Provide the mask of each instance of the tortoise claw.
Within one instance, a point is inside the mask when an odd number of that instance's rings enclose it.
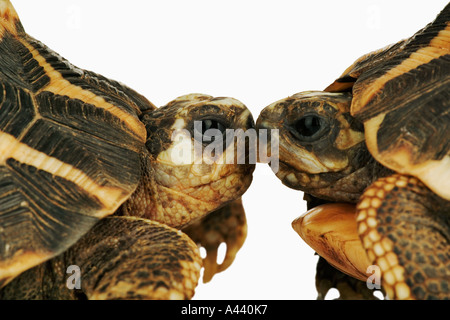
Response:
[[[247,233],[247,226],[245,214],[241,199],[238,199],[230,203],[211,213],[201,220],[184,228],[183,231],[195,242],[206,250],[206,257],[203,258],[204,271],[203,276],[203,283],[207,283],[212,279],[214,275],[227,269],[233,262],[238,252],[245,241]],[[217,260],[218,251],[219,247],[222,243],[226,243],[226,253],[223,262],[219,264]]]

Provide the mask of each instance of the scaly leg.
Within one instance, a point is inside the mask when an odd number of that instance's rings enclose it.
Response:
[[[225,270],[231,265],[235,258],[237,253],[240,249],[245,241],[247,233],[247,226],[245,214],[241,199],[240,198],[211,213],[201,220],[187,227],[183,230],[188,235],[200,246],[205,248],[207,255],[203,260],[204,267],[203,282],[206,283],[210,281],[214,275]],[[225,243],[227,247],[226,255],[222,263],[218,266],[217,259],[217,255],[218,249],[221,243]]]
[[[402,175],[397,174],[378,180],[365,191],[357,207],[358,232],[370,260],[381,268],[383,287],[391,299],[441,299],[450,298],[450,218],[450,202],[438,197],[416,178]]]
[[[0,297],[4,299],[143,299],[190,299],[193,295],[200,275],[201,261],[197,246],[182,232],[153,221],[132,217],[110,217],[102,220],[95,225],[93,229],[65,253],[47,262],[25,272],[0,291]],[[71,287],[66,283],[70,276],[67,272],[68,266],[76,266],[80,270],[81,290]]]

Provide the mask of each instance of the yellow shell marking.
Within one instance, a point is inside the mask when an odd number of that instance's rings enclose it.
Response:
[[[80,170],[72,166],[42,152],[38,151],[19,141],[13,136],[0,131],[0,166],[5,166],[7,159],[12,158],[21,163],[32,166],[36,168],[47,172],[53,175],[61,177],[72,182],[90,194],[94,195],[103,205],[104,209],[97,212],[96,217],[103,217],[115,211],[124,199],[124,191],[119,188],[109,187],[99,185]]]
[[[391,69],[384,75],[375,80],[374,82],[359,95],[358,99],[354,99],[351,108],[352,115],[359,113],[387,82],[394,78],[414,69],[423,64],[429,63],[430,61],[450,52],[450,25],[448,22],[446,28],[440,31],[436,37],[432,39],[427,47],[422,48],[411,54],[409,58],[404,60],[403,62],[396,67]]]
[[[105,101],[105,99],[91,92],[73,84],[63,78],[61,74],[54,69],[39,53],[35,48],[23,39],[18,40],[29,50],[33,57],[45,71],[46,75],[50,78],[49,84],[40,89],[36,94],[38,94],[43,91],[51,92],[55,94],[67,96],[72,99],[78,99],[84,102],[106,110],[122,121],[140,138],[142,142],[145,142],[146,136],[146,132],[145,127],[141,121],[136,117],[129,113],[128,113],[114,105]]]

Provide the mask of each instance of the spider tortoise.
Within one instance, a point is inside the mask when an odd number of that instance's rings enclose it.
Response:
[[[258,129],[279,129],[279,146],[280,168],[276,174],[286,186],[304,191],[305,195],[317,203],[328,202],[333,203],[314,208],[310,213],[295,221],[292,226],[318,252],[337,268],[359,278],[367,278],[366,269],[368,265],[376,265],[381,269],[382,285],[390,299],[450,299],[450,56],[450,3],[438,15],[435,20],[409,38],[359,58],[334,82],[322,92],[314,91],[299,93],[271,104],[262,111],[257,122]],[[342,206],[339,202],[357,204]]]
[[[237,143],[226,144],[224,150],[213,155],[220,160],[204,162],[206,154],[199,155],[191,151],[196,132],[201,148],[208,138],[219,137],[227,129],[246,129],[255,125],[248,109],[237,99],[196,94],[181,96],[159,109],[144,97],[125,85],[75,66],[26,33],[10,1],[0,0],[0,288],[0,298],[10,299],[187,299],[193,296],[202,263],[197,246],[181,229],[185,230],[208,249],[206,274],[210,278],[218,269],[211,260],[217,250],[217,238],[228,243],[226,265],[230,264],[245,239],[246,224],[244,212],[240,198],[251,183],[254,164],[221,163],[221,159],[238,148]],[[67,269],[72,264],[81,269],[81,289],[69,290],[66,285]],[[171,139],[176,129],[184,129],[194,137],[185,139]],[[215,216],[204,225],[199,219],[209,214]],[[189,149],[180,156],[180,144]],[[200,127],[194,125],[195,120],[201,122]],[[220,228],[210,228],[215,224],[220,224]]]

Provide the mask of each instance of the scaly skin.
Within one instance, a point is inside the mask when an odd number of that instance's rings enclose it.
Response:
[[[193,296],[201,265],[198,249],[190,238],[179,230],[240,198],[250,185],[255,164],[225,161],[228,155],[237,153],[238,143],[223,143],[224,148],[213,153],[204,152],[212,140],[223,138],[227,129],[249,129],[255,125],[248,109],[237,99],[196,94],[181,96],[158,109],[144,97],[124,84],[75,66],[45,45],[26,33],[16,12],[8,0],[0,0],[0,178],[0,287],[5,298],[26,297],[32,298],[147,299],[187,299]],[[82,270],[82,292],[67,292],[64,279],[67,265],[77,264]],[[181,141],[174,133],[179,129],[183,133]],[[241,248],[237,240],[234,250]]]
[[[445,299],[450,297],[450,264],[449,237],[450,203],[439,197],[431,191],[421,182],[416,178],[397,174],[392,176],[378,180],[364,192],[357,206],[357,212],[358,232],[368,256],[372,263],[380,267],[382,271],[383,286],[390,297],[396,299]]]

